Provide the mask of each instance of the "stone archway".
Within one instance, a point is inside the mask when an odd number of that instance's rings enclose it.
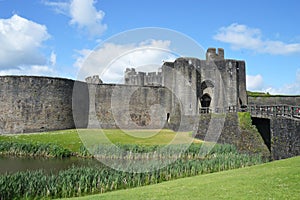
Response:
[[[212,100],[214,99],[214,82],[211,80],[207,80],[209,79],[202,81],[199,90],[198,102],[199,108],[200,113],[209,113],[211,109],[212,110],[213,110],[215,105],[214,104]]]
[[[212,100],[209,94],[205,93],[200,99],[202,109],[203,108],[209,108],[211,103],[211,99]]]
[[[214,83],[210,80],[206,80],[202,82],[200,88],[201,86],[201,90],[203,91],[207,88],[214,88]]]

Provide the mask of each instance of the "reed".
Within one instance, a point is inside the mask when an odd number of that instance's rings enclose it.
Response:
[[[0,141],[0,153],[1,155],[20,156],[32,156],[53,157],[62,157],[60,158],[72,156],[71,155],[71,151],[60,146],[56,144],[46,143],[24,143],[5,141]]]
[[[107,167],[73,167],[69,169],[61,171],[57,174],[51,173],[50,174],[40,170],[36,171],[19,172],[12,174],[8,174],[0,175],[0,189],[1,199],[23,199],[56,198],[82,196],[89,194],[104,193],[104,192],[153,184],[184,177],[216,172],[258,164],[263,162],[259,155],[248,155],[238,153],[234,147],[229,145],[216,145],[212,151],[204,157],[200,157],[198,153],[201,146],[200,144],[193,144],[175,161],[165,167],[156,170],[143,173],[118,171]],[[181,146],[170,146],[166,151],[158,152],[160,146],[118,145],[130,152],[140,152],[147,153],[155,151],[161,156],[170,156]],[[136,159],[128,156],[124,155],[126,159]]]

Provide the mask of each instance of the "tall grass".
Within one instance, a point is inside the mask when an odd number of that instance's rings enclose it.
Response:
[[[118,171],[107,167],[75,167],[62,171],[57,174],[51,173],[46,173],[43,171],[34,171],[20,172],[13,174],[5,174],[0,176],[0,199],[25,199],[48,198],[74,197],[88,194],[103,193],[109,191],[158,183],[179,178],[237,168],[257,164],[262,162],[260,155],[252,156],[238,153],[234,147],[229,145],[217,145],[207,156],[199,158],[198,154],[200,145],[193,144],[188,149],[181,157],[171,164],[157,170],[143,173],[139,173]],[[124,145],[123,148],[128,149],[133,152],[143,152],[156,151],[160,146],[146,147],[147,146]]]
[[[0,155],[24,156],[33,156],[54,157],[68,157],[71,155],[71,151],[60,146],[55,144],[47,143],[24,143],[14,142],[4,141],[0,141]]]
[[[216,144],[212,147],[211,145],[199,144],[194,143],[190,144],[174,144],[165,146],[163,145],[151,145],[153,146],[145,145],[127,144],[107,145],[105,144],[92,146],[88,149],[99,159],[120,159],[124,160],[157,159],[177,158],[184,159],[203,159],[204,156],[209,156],[214,154],[218,154],[233,153],[238,154],[237,149],[233,145],[223,144]]]

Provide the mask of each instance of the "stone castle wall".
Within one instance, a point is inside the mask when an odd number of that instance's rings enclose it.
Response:
[[[134,85],[145,86],[149,85],[156,86],[161,86],[162,84],[162,76],[161,72],[147,72],[149,73],[143,72],[136,72],[134,68],[127,68],[125,72],[125,81],[124,81],[126,85]]]
[[[166,128],[185,130],[195,129],[195,125],[194,120],[200,117],[197,127],[198,127],[197,138],[204,139],[210,123],[213,129],[217,128],[219,118],[214,115],[187,115],[179,112],[184,111],[184,106],[179,98],[168,88],[160,86],[141,86],[106,84],[90,84],[66,79],[43,77],[19,76],[2,76],[0,80],[0,134],[20,133],[39,132],[43,131],[76,128],[130,128],[134,129],[147,128],[155,129]],[[274,159],[286,158],[300,154],[299,143],[300,122],[293,120],[279,117],[271,120],[270,131],[271,129],[271,152]],[[218,139],[218,143],[228,143],[236,145],[240,151],[253,151],[258,150],[266,153],[266,146],[262,144],[262,138],[255,134],[239,128],[237,113],[227,113],[220,136]],[[297,98],[291,97],[276,99],[275,103],[281,102],[290,104],[294,103],[298,105]],[[167,121],[168,112],[170,119],[168,124]],[[216,130],[211,132],[217,133],[221,130]],[[76,91],[72,90],[75,85]],[[182,123],[179,128],[178,123]]]
[[[171,116],[176,115],[171,103],[175,98],[170,90],[160,86],[146,86],[142,87],[138,86],[107,84],[89,84],[82,82],[67,79],[43,77],[23,76],[2,76],[0,80],[0,134],[39,132],[51,130],[55,130],[75,128],[144,128],[164,128],[167,118],[167,112]],[[95,88],[93,92],[91,88]]]
[[[300,104],[300,96],[280,96],[262,97],[250,97],[249,95],[248,100],[248,104],[251,105],[288,105],[299,106]]]
[[[196,133],[194,133],[194,136],[202,140],[215,142],[223,144],[230,144],[235,145],[239,152],[246,153],[254,154],[258,153],[263,155],[265,158],[269,158],[270,153],[261,136],[258,131],[250,130],[246,130],[241,127],[239,123],[238,113],[228,113],[224,116],[219,116],[212,114],[206,114],[200,116],[199,125]],[[219,127],[216,125],[219,124]]]
[[[74,127],[74,123],[72,115],[72,93],[74,81],[65,79],[44,77],[18,76],[1,76],[0,81],[0,133],[16,133],[37,132],[41,131],[65,129],[72,128]]]
[[[90,111],[93,118],[89,119],[89,127],[108,128],[121,128],[126,129],[130,128],[134,129],[147,128],[157,129],[164,128],[167,118],[167,113],[173,113],[172,108],[170,103],[172,98],[172,93],[164,87],[156,86],[148,87],[132,86],[109,84],[95,85],[90,89],[90,93],[95,97],[90,96],[90,99],[94,97],[95,105]]]
[[[220,48],[209,48],[206,53],[206,60],[201,60],[197,58],[184,57],[178,58],[173,62],[164,62],[161,68],[162,72],[144,73],[146,72],[136,72],[134,68],[127,68],[124,77],[126,85],[135,85],[139,86],[152,85],[161,85],[173,91],[181,102],[182,106],[182,111],[184,115],[196,115],[209,108],[210,112],[220,112],[217,110],[222,110],[230,108],[234,108],[245,107],[247,104],[246,79],[245,62],[231,59],[224,59],[224,49]],[[174,108],[174,102],[172,102]]]
[[[300,155],[300,121],[295,120],[282,117],[279,117],[271,119],[270,123],[271,135],[271,150],[272,156],[275,160],[287,158]]]
[[[239,107],[247,105],[246,81],[245,68],[245,62],[241,61],[226,59],[218,56],[218,60],[214,57],[207,60],[201,60],[194,58],[179,58],[172,62],[165,62],[162,67],[163,83],[162,83],[164,87],[171,88],[183,104],[183,112],[187,115],[192,115],[199,114],[199,110],[205,108],[202,104],[202,100],[204,96],[209,96],[211,100],[209,107],[214,113],[216,109],[222,109],[230,107]]]
[[[207,52],[207,60],[200,60],[196,58],[179,58],[172,62],[165,62],[162,68],[162,72],[148,73],[137,72],[133,69],[126,69],[125,76],[125,85],[109,84],[103,84],[99,76],[87,77],[87,83],[83,82],[59,78],[24,76],[0,76],[0,134],[39,132],[43,131],[76,128],[96,128],[151,129],[171,128],[177,130],[189,130],[199,126],[196,137],[204,139],[206,131],[210,128],[213,133],[221,133],[217,142],[235,144],[240,151],[249,150],[253,151],[258,150],[265,152],[266,145],[262,144],[262,138],[257,134],[239,128],[237,113],[227,113],[222,129],[218,130],[217,124],[221,122],[217,115],[201,115],[200,110],[206,107],[213,111],[219,108],[228,108],[228,106],[241,106],[249,104],[265,105],[286,104],[300,106],[300,97],[251,97],[247,98],[246,89],[245,62],[234,60],[224,59],[224,50],[211,48]],[[276,159],[299,155],[299,137],[300,123],[279,118],[271,120],[272,139],[270,148],[273,156]],[[204,97],[211,99],[210,106],[202,106]]]
[[[122,127],[140,127],[157,128],[162,127],[166,118],[166,113],[169,113],[171,118],[178,118],[178,115],[198,115],[203,108],[208,108],[213,112],[219,108],[224,109],[230,106],[240,106],[247,103],[245,80],[245,62],[233,60],[224,59],[224,50],[219,48],[217,53],[215,48],[210,48],[207,52],[206,61],[195,58],[179,58],[172,62],[165,62],[162,68],[162,72],[144,73],[127,68],[125,72],[125,85],[103,84],[102,80],[97,76],[88,77],[85,83],[66,79],[39,77],[1,77],[2,97],[3,113],[0,119],[2,133],[15,132],[26,132],[70,128],[78,127],[82,128],[89,127],[96,127],[100,120],[102,128],[115,128],[120,126],[116,120],[120,122]],[[203,104],[203,99],[208,99],[210,105]],[[77,89],[73,90],[74,84]]]

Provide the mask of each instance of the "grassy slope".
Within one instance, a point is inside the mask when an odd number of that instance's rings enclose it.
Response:
[[[159,184],[125,190],[118,191],[96,195],[77,198],[81,200],[86,199],[168,199],[300,199],[300,156],[294,158],[277,161],[261,165],[234,170],[180,179]]]
[[[18,142],[39,143],[52,143],[60,145],[73,151],[78,151],[82,143],[80,139],[76,130],[64,130],[60,131],[57,131],[41,133],[30,134],[26,134],[0,135],[0,140],[3,141],[14,141]]]
[[[201,142],[198,140],[192,138],[190,133],[176,133],[170,130],[166,130],[166,129],[158,131],[156,130],[132,130],[128,131],[129,134],[124,133],[122,130],[116,129],[110,129],[104,130],[104,134],[101,130],[81,129],[83,130],[67,130],[48,132],[44,133],[26,134],[0,135],[0,140],[35,143],[37,142],[42,143],[51,143],[58,144],[73,151],[79,151],[79,149],[82,144],[82,140],[89,142],[95,142],[99,143],[104,142],[104,138],[108,138],[110,142],[116,143],[131,144],[152,145],[167,144],[173,140],[178,143],[189,142],[192,140],[195,142]]]
[[[299,97],[300,95],[274,95],[267,93],[261,92],[257,92],[247,91],[247,95],[251,97]]]

